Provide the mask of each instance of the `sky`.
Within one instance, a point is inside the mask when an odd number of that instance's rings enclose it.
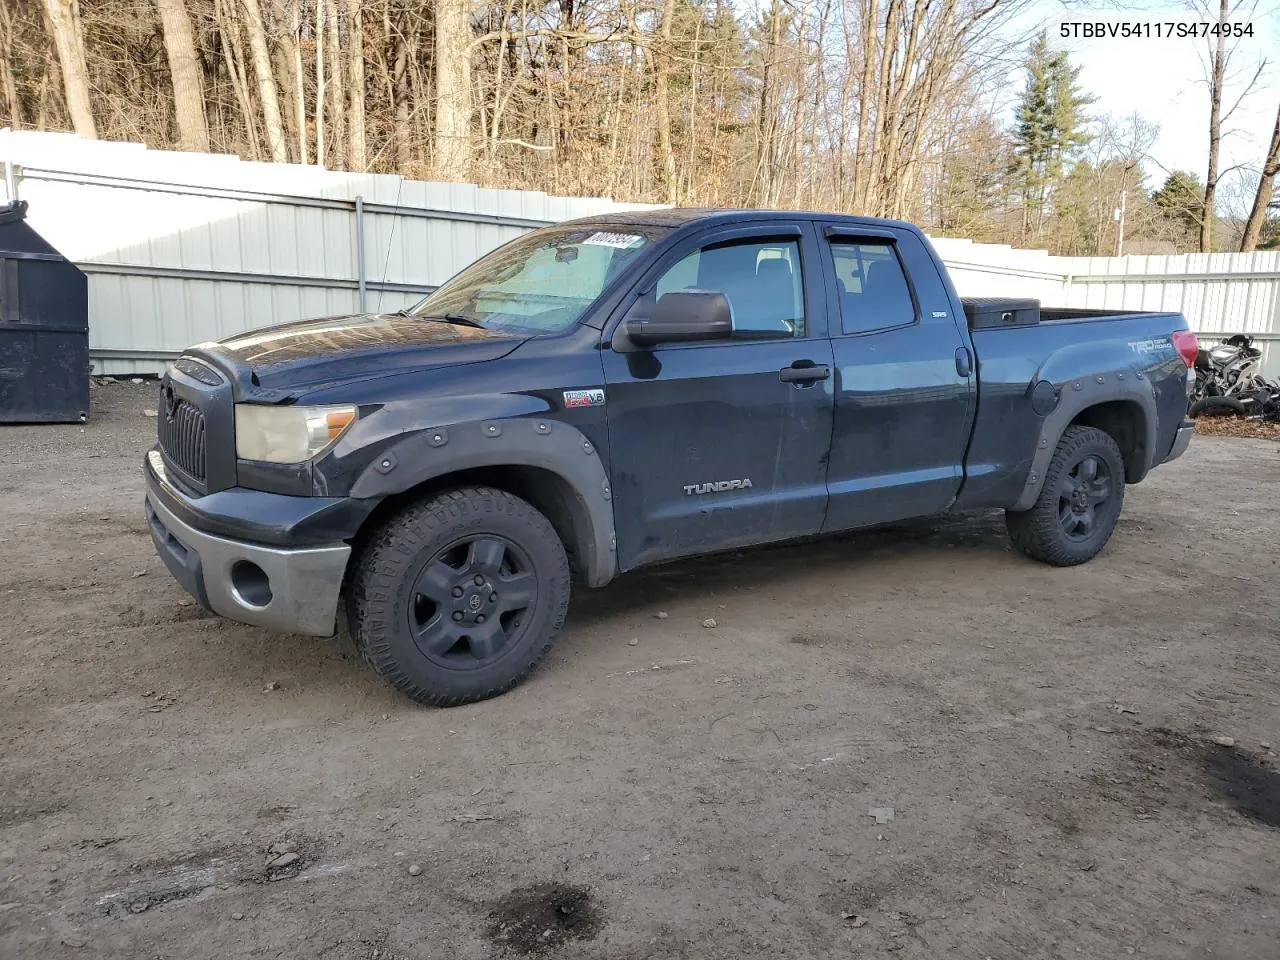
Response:
[[[1188,14],[1182,0],[1136,0],[1117,12],[1114,4],[1092,3],[1092,9],[1062,0],[1039,0],[1011,29],[1033,31],[1041,23],[1048,29],[1052,48],[1068,50],[1073,63],[1081,68],[1080,85],[1097,99],[1089,110],[1096,115],[1109,113],[1121,117],[1136,111],[1161,129],[1148,163],[1148,187],[1158,187],[1169,169],[1186,169],[1203,178],[1207,169],[1209,94],[1203,79],[1208,40],[1173,38],[1062,39],[1059,26],[1065,21],[1142,22],[1188,21],[1201,19]],[[1280,105],[1280,0],[1260,0],[1252,17],[1239,16],[1237,22],[1253,22],[1255,37],[1241,39],[1232,55],[1224,108],[1235,100],[1263,57],[1270,63],[1224,128],[1220,165],[1223,170],[1238,164],[1260,169]],[[1024,73],[1016,68],[1010,72],[1009,93],[1013,95],[1023,87]]]

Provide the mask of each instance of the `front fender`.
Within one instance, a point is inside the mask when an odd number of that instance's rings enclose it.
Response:
[[[407,492],[422,484],[460,471],[489,467],[531,467],[554,474],[572,494],[574,513],[587,529],[579,546],[582,571],[589,586],[602,586],[616,575],[616,536],[608,474],[594,445],[581,431],[563,422],[535,416],[501,418],[431,427],[406,435],[386,448],[363,469],[350,489],[351,497],[377,499]]]

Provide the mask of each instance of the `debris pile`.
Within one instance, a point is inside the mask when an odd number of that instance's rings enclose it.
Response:
[[[1248,335],[1237,334],[1212,347],[1200,349],[1195,364],[1195,383],[1190,400],[1189,415],[1193,419],[1216,418],[1240,418],[1256,422],[1280,424],[1280,383],[1264,378],[1260,372],[1262,352]]]

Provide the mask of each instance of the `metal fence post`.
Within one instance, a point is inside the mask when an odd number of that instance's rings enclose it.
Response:
[[[18,200],[17,189],[17,178],[15,170],[15,166],[11,160],[6,159],[4,162],[4,176],[8,203],[13,203]]]
[[[364,219],[364,204],[362,196],[357,195],[355,199],[356,264],[357,268],[358,298],[358,306],[361,313],[367,312],[367,296],[365,250]]]

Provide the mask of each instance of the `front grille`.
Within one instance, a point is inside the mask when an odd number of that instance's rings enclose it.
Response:
[[[169,460],[192,478],[202,484],[206,481],[206,431],[204,415],[198,407],[184,399],[173,397],[158,414],[158,437],[163,452]]]

